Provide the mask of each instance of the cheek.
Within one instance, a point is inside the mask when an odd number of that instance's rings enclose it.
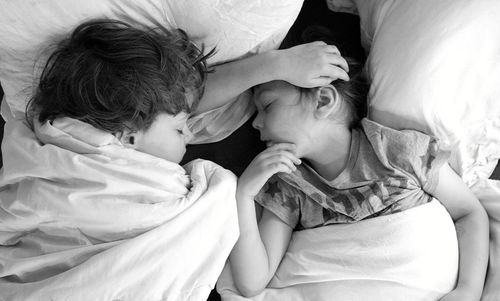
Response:
[[[290,110],[282,109],[281,111],[277,112],[272,112],[274,113],[268,115],[266,119],[266,123],[271,127],[271,126],[276,129],[285,130],[285,131],[289,129],[291,127],[297,126],[297,124],[301,122],[301,119],[294,111]]]
[[[277,130],[279,130],[280,126],[282,123],[279,119],[275,114],[268,114],[263,118],[261,122],[262,128],[263,130],[273,132]]]
[[[175,163],[179,163],[182,159],[184,155],[186,150],[185,145],[183,139],[176,135],[175,137],[171,137],[163,141],[162,141],[160,149],[161,149],[161,157]]]
[[[178,141],[177,139],[177,144],[175,146],[177,153],[181,154],[183,156],[186,151],[186,145],[185,138],[183,136],[179,136]]]
[[[185,149],[184,145],[177,145],[174,147],[169,147],[165,149],[165,154],[167,154],[163,157],[165,158],[169,161],[176,163],[180,163],[182,160],[185,154],[186,149]]]
[[[268,118],[266,123],[264,129],[269,137],[269,138],[273,139],[277,139],[283,141],[289,141],[293,140],[294,134],[296,131],[296,121],[292,119],[288,118],[273,118],[270,116],[272,118]]]

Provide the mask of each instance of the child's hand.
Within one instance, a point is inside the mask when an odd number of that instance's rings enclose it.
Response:
[[[278,71],[282,75],[278,77],[294,85],[307,88],[317,87],[329,84],[332,80],[340,79],[348,81],[349,77],[347,73],[348,69],[348,65],[345,59],[341,56],[339,51],[336,46],[328,45],[324,42],[320,41],[299,45],[291,48],[278,51],[279,55]]]
[[[295,164],[301,164],[301,160],[294,155],[295,145],[288,143],[279,143],[268,148],[255,157],[253,161],[249,165],[238,179],[237,194],[238,197],[248,197],[253,199],[271,176],[279,172],[289,173],[297,169],[296,168]]]

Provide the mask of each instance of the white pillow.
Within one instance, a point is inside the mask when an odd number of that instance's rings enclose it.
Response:
[[[369,55],[366,64],[372,84],[369,97],[369,116],[374,120],[396,129],[415,128],[436,136],[444,142],[444,146],[453,150],[451,164],[470,186],[479,179],[488,177],[494,169],[500,154],[500,1],[494,0],[423,0],[415,1],[393,0],[329,0],[329,7],[334,10],[352,11],[360,14],[362,43]]]
[[[360,15],[362,43],[369,55],[366,65],[372,82],[369,98],[371,118],[386,125],[397,128],[416,128],[435,135],[445,142],[453,151],[451,163],[480,200],[490,216],[490,260],[482,301],[500,300],[500,211],[500,181],[487,180],[500,156],[500,0],[420,0],[416,1],[400,0],[352,0],[350,6],[347,0],[329,0],[329,8],[356,11]]]
[[[217,52],[208,63],[213,64],[235,59],[253,52],[263,51],[272,48],[277,48],[298,15],[303,0],[284,0],[262,1],[230,0],[213,1],[209,0],[152,0],[146,1],[124,0],[52,0],[48,1],[37,0],[33,1],[0,1],[0,81],[5,93],[5,98],[15,118],[23,117],[25,102],[32,94],[34,82],[34,61],[40,57],[40,52],[60,36],[69,32],[78,24],[87,19],[99,17],[117,18],[131,22],[137,21],[147,24],[159,23],[168,28],[182,28],[199,44],[204,43],[208,49],[217,46]]]

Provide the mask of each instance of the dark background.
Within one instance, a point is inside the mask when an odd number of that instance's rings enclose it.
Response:
[[[229,137],[219,142],[202,145],[194,145],[188,146],[186,155],[183,161],[185,163],[197,158],[201,158],[213,161],[231,170],[239,176],[245,168],[258,153],[263,150],[265,146],[259,139],[259,134],[257,130],[253,129],[250,120],[241,127]],[[331,12],[327,7],[325,1],[313,0],[306,0],[298,17],[285,38],[283,44],[296,44],[304,28],[313,25],[321,25],[331,29],[335,34],[335,39],[344,41],[353,48],[352,52],[360,53],[364,53],[360,44],[359,23],[359,17],[349,14]]]
[[[194,145],[188,146],[186,155],[183,162],[188,162],[196,158],[201,158],[213,161],[233,171],[236,175],[240,175],[245,168],[255,156],[257,154],[264,149],[265,145],[259,140],[259,133],[251,125],[251,119],[227,138],[219,142],[202,145]],[[336,38],[346,42],[361,52],[362,50],[359,41],[359,18],[353,15],[341,13],[335,13],[328,10],[325,1],[315,0],[306,0],[298,17],[285,39],[284,43],[294,43],[298,38],[305,27],[312,25],[321,25],[329,28],[335,33]],[[500,180],[500,164],[498,164],[491,178]],[[214,289],[209,297],[209,301],[221,300],[219,296]],[[0,141],[3,137],[3,131],[4,121],[0,117]],[[3,99],[3,91],[0,84],[0,99]],[[2,165],[2,157],[0,153],[0,168]]]

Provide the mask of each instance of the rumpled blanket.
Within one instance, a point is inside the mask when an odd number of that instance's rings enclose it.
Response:
[[[36,126],[36,136],[22,121],[12,120],[7,121],[2,148],[4,163],[0,178],[0,300],[206,300],[217,279],[238,236],[237,210],[234,197],[236,178],[232,173],[209,161],[195,160],[184,167],[134,150],[124,148],[114,136],[70,118],[62,118]]]
[[[216,287],[223,300],[308,301],[333,300],[337,301],[402,300],[408,301],[437,300],[455,287],[458,271],[458,244],[454,224],[446,210],[436,199],[429,203],[395,214],[368,219],[354,224],[339,224],[294,232],[287,251],[268,287],[260,294],[251,298],[243,298],[236,288],[232,279],[229,262],[225,268]]]

